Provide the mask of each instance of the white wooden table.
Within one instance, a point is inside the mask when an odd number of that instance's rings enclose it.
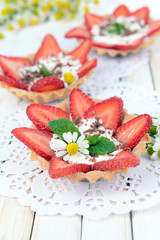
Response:
[[[160,240],[160,204],[157,205],[147,210],[137,212],[133,211],[127,214],[121,215],[112,215],[103,220],[95,221],[87,220],[85,217],[76,215],[71,217],[65,217],[60,215],[52,216],[40,216],[27,207],[20,205],[17,199],[0,196],[0,240],[38,240],[50,239],[59,240],[102,240]],[[139,85],[144,86],[149,89],[153,89],[160,90],[160,41],[157,41],[155,45],[151,48],[152,50],[151,61],[140,69],[136,71],[133,75],[122,80],[127,82],[127,80],[137,85],[137,89]],[[0,94],[4,94],[4,99],[0,104],[5,105],[7,111],[8,101],[7,96],[14,100],[14,104],[19,103],[14,96],[9,96],[9,94],[3,90],[0,90]],[[11,104],[12,100],[8,103]]]

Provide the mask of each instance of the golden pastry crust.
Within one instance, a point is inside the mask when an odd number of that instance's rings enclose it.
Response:
[[[127,173],[128,169],[129,168],[123,168],[125,169],[120,169],[109,171],[101,172],[103,171],[91,171],[87,173],[76,173],[69,176],[68,177],[74,182],[85,180],[89,181],[90,182],[95,182],[99,179],[106,179],[110,181],[112,181],[114,178],[115,174],[120,173]],[[145,146],[146,148],[146,143],[150,142],[151,140],[148,134],[146,134],[140,141],[136,147],[132,150],[132,153],[136,155],[139,159],[141,153],[145,153],[146,151]],[[39,163],[40,165],[43,170],[48,170],[49,166],[49,161],[48,161],[43,158],[39,156],[33,151],[31,149],[31,160],[34,161],[39,161]],[[134,118],[136,116],[132,114],[128,114],[126,110],[124,109],[123,108],[122,120],[122,124]],[[55,106],[58,107],[65,111],[69,112],[69,101],[65,101]],[[99,102],[102,100],[96,99],[94,99],[94,101]],[[32,124],[31,128],[35,128],[36,127]]]
[[[85,83],[86,78],[90,77],[92,72],[95,70],[93,69],[87,73],[84,77],[80,78],[76,81],[69,85],[68,87],[53,91],[39,92],[28,91],[9,86],[8,84],[0,81],[0,87],[6,88],[8,92],[10,92],[14,94],[19,98],[32,103],[47,103],[52,102],[58,100],[64,99],[69,96],[69,95],[73,89],[79,87],[80,85]],[[31,60],[35,59],[34,58],[34,55],[32,54],[31,54],[26,57]],[[0,74],[3,74],[2,70],[0,68]]]

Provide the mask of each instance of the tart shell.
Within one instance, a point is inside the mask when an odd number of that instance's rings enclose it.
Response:
[[[67,87],[58,90],[52,91],[40,92],[28,91],[10,86],[7,84],[3,82],[0,82],[0,87],[6,88],[8,92],[12,93],[18,97],[19,98],[31,103],[49,103],[58,100],[64,99],[69,96],[69,95],[74,88],[78,88],[80,85],[85,83],[86,78],[90,77],[92,72],[95,70],[93,69],[87,73],[84,77],[80,78],[76,81],[71,84]],[[34,56],[35,55],[31,54],[27,56],[28,59],[33,60]],[[3,74],[2,70],[0,68],[0,74]]]
[[[89,181],[89,182],[93,183],[100,179],[105,179],[111,181],[112,181],[117,173],[127,173],[128,169],[129,168],[125,168],[123,169],[118,169],[110,171],[91,171],[87,173],[76,173],[69,176],[68,177],[74,182],[85,180]],[[140,141],[136,147],[132,150],[132,153],[136,155],[139,159],[141,153],[145,153],[146,152],[145,147],[146,147],[146,143],[149,143],[151,140],[148,134],[146,134]],[[43,170],[47,171],[49,167],[49,161],[48,161],[43,158],[39,156],[32,150],[31,149],[31,153],[30,157],[32,161],[39,161],[40,166]],[[124,109],[123,108],[122,120],[122,124],[130,120],[136,116],[132,114],[128,114],[126,110]],[[69,101],[66,101],[59,104],[55,106],[59,108],[67,112],[69,112]],[[94,99],[95,102],[99,102],[102,100],[96,99]],[[35,128],[36,127],[32,124],[31,128]]]

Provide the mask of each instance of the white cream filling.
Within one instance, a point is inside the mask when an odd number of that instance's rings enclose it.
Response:
[[[102,120],[99,120],[99,121],[101,125],[97,128],[91,133],[86,133],[86,130],[91,129],[93,124],[97,121],[96,120],[95,118],[90,118],[88,119],[81,119],[79,130],[81,134],[86,134],[84,135],[89,136],[97,134],[101,137],[101,136],[109,138],[112,142],[113,141],[116,146],[117,146],[121,143],[118,140],[113,137],[112,138],[113,132],[113,131],[107,129],[106,130],[102,124]],[[113,155],[111,156],[108,154],[103,155],[99,155],[95,158],[94,159],[95,161],[93,162],[93,158],[92,156],[83,154],[79,152],[77,154],[73,155],[72,154],[67,162],[72,163],[78,163],[91,164],[91,165],[97,162],[113,159],[115,156],[117,154],[122,151],[121,149],[119,150],[117,150],[111,153]],[[59,137],[55,134],[53,134],[53,136],[50,142],[50,146],[53,150],[53,145],[55,149],[55,142],[56,140],[58,145],[58,143]],[[102,131],[104,131],[104,133],[99,133]],[[63,157],[62,158],[64,161]]]
[[[46,68],[52,72],[52,71],[56,66],[59,63],[63,64],[62,65],[61,67],[57,67],[54,72],[55,72],[55,73],[60,70],[62,73],[62,77],[59,79],[62,80],[66,88],[68,86],[68,84],[64,79],[64,74],[67,73],[72,73],[75,79],[74,81],[78,80],[78,70],[81,66],[79,59],[73,60],[71,56],[67,55],[62,54],[64,53],[60,53],[56,56],[50,56],[46,59],[40,59],[38,64],[32,66],[21,68],[19,71],[20,77],[23,78],[26,74],[27,71],[34,74],[34,72],[36,72],[40,73],[40,69],[42,65],[43,64]],[[33,81],[30,84],[31,86],[41,78],[43,77],[43,76],[39,78],[37,78],[35,77]],[[72,66],[68,66],[69,63]],[[53,77],[54,75],[54,73],[53,72]]]
[[[100,26],[98,25],[94,25],[91,31],[91,32],[93,36],[92,38],[93,42],[98,43],[100,43],[110,45],[127,45],[132,43],[136,40],[146,35],[148,31],[148,26],[146,25],[144,25],[144,21],[142,20],[141,19],[140,24],[135,17],[131,16],[132,17],[120,17],[116,19],[117,22],[123,24],[124,24],[125,27],[131,31],[139,31],[136,33],[134,33],[127,36],[124,36],[116,34],[110,34],[106,32],[106,35],[104,36],[100,35]],[[103,26],[103,23],[102,24]]]

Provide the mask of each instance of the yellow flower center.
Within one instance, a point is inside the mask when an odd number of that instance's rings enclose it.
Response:
[[[71,73],[65,73],[64,76],[64,80],[69,84],[71,84],[75,79],[74,75]]]
[[[69,143],[67,146],[67,152],[71,155],[75,155],[78,151],[79,147],[78,147],[77,143]]]

